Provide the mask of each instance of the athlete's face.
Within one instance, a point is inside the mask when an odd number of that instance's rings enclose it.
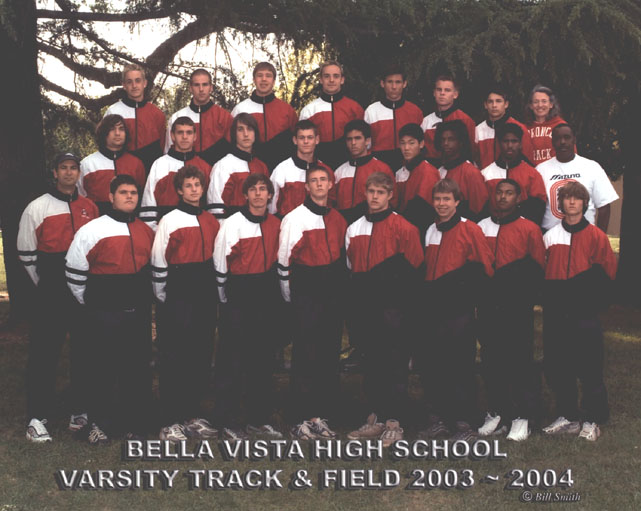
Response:
[[[208,75],[199,73],[192,77],[190,83],[190,89],[195,105],[203,105],[209,102],[213,89],[213,85]]]
[[[254,83],[257,94],[262,97],[267,96],[273,92],[275,82],[275,78],[272,72],[269,70],[264,69],[256,72],[254,76]]]
[[[551,101],[549,95],[543,92],[537,92],[533,94],[532,99],[529,106],[533,112],[536,122],[544,122],[553,106]]]
[[[485,108],[488,114],[489,119],[493,121],[497,120],[501,118],[505,115],[506,111],[509,106],[509,102],[502,96],[498,94],[494,93],[490,93],[484,103]]]
[[[495,197],[497,208],[501,213],[506,214],[513,213],[516,209],[519,199],[515,186],[508,183],[500,183],[495,190]]]
[[[267,184],[263,182],[259,182],[251,187],[250,186],[245,196],[251,213],[257,215],[264,215],[265,212],[270,199],[272,198],[272,194],[270,194]]]
[[[79,165],[73,160],[63,160],[53,172],[57,183],[57,187],[63,189],[62,191],[74,188],[79,178],[80,172]]]
[[[236,142],[237,148],[243,151],[247,152],[251,152],[255,141],[255,134],[254,129],[238,121],[236,129]]]
[[[455,132],[449,130],[445,130],[442,135],[442,152],[445,159],[449,161],[460,157],[462,149],[462,145]]]
[[[109,198],[110,201],[114,210],[121,211],[127,213],[132,213],[135,209],[137,205],[139,196],[137,187],[135,185],[127,184],[121,184],[116,190],[114,194],[110,193]]]
[[[195,127],[188,125],[174,125],[172,129],[171,136],[172,141],[176,150],[180,152],[188,152],[192,150],[195,142]]]
[[[330,65],[323,68],[320,75],[320,82],[324,93],[331,95],[340,92],[341,88],[344,83],[345,79],[339,66],[334,65]]]
[[[199,206],[201,198],[203,194],[203,189],[202,184],[199,178],[195,177],[191,177],[184,179],[182,186],[177,192],[182,198],[184,202],[193,206]]]
[[[557,160],[561,162],[568,162],[574,158],[574,150],[576,142],[576,139],[571,128],[567,126],[562,126],[552,130],[552,144],[556,153]]]
[[[519,157],[521,153],[522,144],[520,139],[516,135],[512,133],[506,133],[503,137],[499,142],[500,151],[503,159],[509,162],[513,161]]]
[[[329,192],[332,187],[332,184],[326,171],[313,171],[308,174],[305,187],[311,198],[317,203],[326,204]]]
[[[439,80],[435,83],[434,92],[434,96],[437,107],[440,111],[446,110],[453,106],[454,102],[458,97],[459,93],[455,87],[453,82],[449,80]]]
[[[371,138],[366,138],[362,132],[358,130],[353,130],[346,133],[346,140],[347,148],[352,158],[355,159],[366,155],[369,147],[371,143]]]
[[[119,122],[113,126],[107,134],[105,141],[106,148],[111,151],[115,152],[121,150],[124,146],[126,138],[126,133],[124,124],[121,122]]]
[[[313,156],[315,149],[319,142],[319,136],[315,133],[313,129],[306,129],[304,130],[298,130],[293,138],[293,143],[296,145],[299,158],[305,156],[308,157]]]
[[[147,81],[141,71],[133,70],[126,73],[123,83],[123,87],[129,99],[138,102],[143,101],[145,89],[147,85]]]
[[[566,217],[578,217],[583,215],[583,200],[572,196],[568,196],[563,198],[562,204],[563,206],[563,212]]]
[[[406,135],[401,137],[399,141],[399,146],[404,159],[407,162],[411,161],[414,158],[419,155],[421,151],[424,146],[424,140],[418,140],[410,135]]]
[[[387,191],[383,186],[371,185],[366,190],[366,197],[369,213],[371,214],[387,210],[389,207],[389,203],[393,195],[393,191]]]
[[[454,199],[454,196],[452,192],[445,193],[438,192],[433,194],[434,207],[441,223],[452,218],[456,212],[456,209],[460,201]]]
[[[399,74],[393,74],[385,77],[384,80],[381,80],[380,85],[383,89],[385,93],[387,99],[391,101],[397,101],[401,99],[403,92],[407,85],[407,81],[403,79],[403,75]]]

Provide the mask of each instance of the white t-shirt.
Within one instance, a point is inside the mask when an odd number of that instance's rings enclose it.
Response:
[[[558,190],[567,183],[573,181],[579,182],[586,187],[590,195],[590,200],[585,216],[590,223],[595,224],[596,209],[611,203],[619,198],[610,180],[603,169],[597,162],[577,155],[571,161],[564,163],[558,161],[556,157],[540,164],[536,168],[542,176],[548,198],[546,209],[542,224],[543,229],[548,230],[561,222],[563,215],[559,209],[558,198]]]

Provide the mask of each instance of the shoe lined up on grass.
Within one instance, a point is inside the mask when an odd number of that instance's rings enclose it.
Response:
[[[81,430],[83,428],[88,425],[88,417],[87,413],[82,413],[76,415],[72,414],[69,421],[68,430],[74,433]]]
[[[26,435],[27,440],[36,443],[52,442],[52,439],[50,435],[45,426],[47,419],[40,420],[35,418],[32,418],[27,428]]]
[[[448,437],[452,434],[449,429],[445,423],[439,418],[435,418],[431,424],[427,429],[420,431],[418,435],[420,439],[431,439],[444,438]]]
[[[366,423],[356,430],[349,432],[347,438],[351,440],[360,440],[379,439],[386,429],[385,424],[377,421],[377,416],[375,413],[371,413],[368,417]]]
[[[493,415],[489,412],[487,412],[485,418],[484,424],[478,428],[478,432],[479,436],[484,436],[499,435],[505,433],[508,428],[504,425],[500,427],[499,426],[501,422],[501,416],[497,414]]]
[[[310,420],[312,432],[317,435],[319,439],[332,439],[336,438],[337,434],[332,430],[329,427],[326,419],[322,419],[318,417],[315,417]]]
[[[531,432],[528,423],[528,419],[517,418],[513,420],[509,434],[507,436],[507,440],[518,441],[523,441],[527,440]]]
[[[469,443],[477,440],[478,436],[477,430],[473,429],[469,423],[465,421],[456,421],[456,432],[451,438],[451,442],[460,441],[464,441]]]
[[[197,439],[214,439],[218,438],[218,430],[212,426],[210,422],[202,418],[194,418],[184,423],[183,428],[185,436]]]
[[[585,439],[589,441],[595,441],[600,437],[601,433],[599,426],[595,423],[591,422],[584,422],[581,430],[578,437]]]
[[[247,440],[249,440],[249,436],[246,432],[241,429],[223,428],[222,433],[222,440],[233,442],[237,442]]]
[[[546,434],[550,435],[563,434],[577,434],[581,431],[581,426],[579,422],[575,421],[569,421],[564,417],[560,415],[553,423],[548,426],[543,428],[542,431]]]
[[[303,422],[295,426],[290,430],[290,434],[291,438],[295,440],[299,440],[308,441],[318,439],[318,437],[312,430],[312,426],[310,421],[303,421]]]
[[[403,435],[404,431],[400,426],[399,421],[392,419],[388,419],[385,424],[385,429],[380,438],[382,442],[383,447],[389,447],[395,442],[403,439]]]
[[[185,433],[185,427],[181,424],[176,423],[161,429],[159,435],[160,440],[176,443],[183,441],[187,441],[187,437]]]
[[[94,445],[105,445],[109,443],[109,438],[104,432],[96,423],[92,423],[91,426],[87,425],[88,433],[87,438],[89,444]]]
[[[247,425],[246,430],[247,434],[258,439],[269,440],[275,440],[283,438],[283,434],[275,429],[270,424],[265,424],[258,427],[251,425]]]

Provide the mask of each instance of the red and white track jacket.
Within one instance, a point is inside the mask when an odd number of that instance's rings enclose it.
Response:
[[[178,204],[179,198],[174,186],[174,176],[180,168],[191,164],[203,172],[206,179],[205,188],[208,187],[211,168],[207,162],[195,154],[194,150],[186,153],[177,151],[172,147],[167,154],[157,159],[152,166],[143,194],[140,211],[140,218],[145,221],[155,232],[159,219]]]
[[[511,168],[506,161],[498,160],[481,170],[488,191],[490,212],[496,214],[496,199],[495,192],[499,181],[507,178],[515,180],[521,186],[521,191],[519,208],[520,214],[540,225],[544,214],[547,201],[547,195],[541,174],[534,168],[521,159],[513,163]]]
[[[320,164],[329,170],[330,176],[330,180],[335,184],[335,177],[333,171],[322,162],[318,161],[311,163],[307,162],[295,155],[282,162],[275,168],[270,178],[274,187],[274,195],[269,206],[269,213],[283,217],[298,206],[302,204],[307,194],[305,187],[306,172],[309,167],[315,164]],[[335,202],[336,193],[334,187],[330,191],[330,204]]]
[[[64,273],[64,258],[77,230],[90,221],[98,217],[98,209],[92,201],[79,195],[76,190],[72,196],[62,193],[53,187],[49,192],[42,195],[28,205],[21,216],[17,241],[18,257],[34,284],[38,285],[40,278],[62,280]]]
[[[567,122],[561,117],[557,116],[542,123],[533,122],[527,126],[532,145],[532,154],[524,153],[535,167],[541,163],[551,159],[556,155],[555,151],[552,145],[552,129],[559,124]]]
[[[464,158],[445,163],[439,169],[440,177],[452,179],[458,183],[462,195],[462,199],[458,209],[461,215],[470,219],[476,221],[488,200],[488,192],[482,175],[478,168]]]
[[[253,157],[251,153],[244,152],[235,147],[230,153],[216,163],[213,168],[207,192],[207,210],[218,218],[226,218],[246,204],[246,200],[242,192],[243,183],[251,173],[260,173],[269,177],[268,167],[260,159]]]
[[[226,289],[228,281],[248,276],[263,276],[269,272],[273,272],[278,256],[278,246],[280,227],[281,222],[278,218],[268,213],[263,216],[256,216],[250,213],[247,207],[243,207],[227,219],[223,224],[216,240],[214,251],[214,260],[219,297],[222,303],[226,303],[228,299]]]
[[[405,125],[411,123],[421,124],[423,117],[421,109],[413,103],[409,102],[402,98],[394,103],[386,98],[368,106],[364,115],[364,120],[371,126],[372,132],[372,152],[386,151],[393,150],[399,147],[398,142],[398,131]]]
[[[154,232],[133,214],[112,210],[108,213],[88,223],[78,230],[67,253],[65,273],[70,290],[79,303],[110,310],[125,310],[136,307],[149,292],[146,268],[150,260]]]
[[[148,101],[136,102],[127,97],[110,106],[104,115],[116,114],[122,116],[128,129],[130,136],[127,149],[143,161],[147,169],[154,160],[161,156],[163,151],[166,126],[166,119],[164,113],[157,107]]]
[[[297,285],[304,286],[308,285],[321,292],[333,286],[336,278],[337,264],[342,266],[345,243],[346,221],[336,209],[317,205],[310,197],[306,197],[303,203],[283,218],[279,239],[278,268],[282,295],[286,302],[291,302],[290,277],[298,281]]]
[[[547,261],[545,270],[546,288],[546,306],[588,315],[593,314],[608,301],[609,287],[616,275],[617,263],[607,235],[584,217],[578,224],[568,225],[564,221],[551,228],[544,236],[544,242],[547,252]]]
[[[210,167],[225,155],[229,151],[230,129],[233,118],[228,111],[210,101],[204,105],[195,105],[192,98],[190,105],[176,112],[171,117],[167,129],[165,147],[166,152],[172,145],[170,133],[173,123],[179,117],[189,117],[195,123],[196,137],[194,148],[200,158],[206,161]]]
[[[80,163],[80,177],[78,183],[79,193],[95,202],[101,210],[112,208],[109,200],[110,186],[111,181],[116,175],[123,174],[131,175],[138,185],[141,191],[145,188],[146,172],[143,162],[132,154],[124,151],[113,152],[106,149],[101,149],[83,159]]]
[[[335,173],[336,185],[337,208],[345,217],[349,225],[352,222],[362,215],[366,210],[366,206],[362,205],[366,202],[365,184],[369,176],[376,172],[382,172],[388,175],[394,179],[395,177],[389,166],[370,154],[353,160],[349,160],[338,167]],[[396,186],[393,197],[394,205],[396,204]]]
[[[161,302],[165,302],[168,288],[173,293],[173,286],[180,291],[184,290],[188,293],[193,293],[205,283],[213,283],[213,279],[207,279],[213,271],[212,255],[215,240],[220,228],[219,222],[208,212],[180,201],[177,208],[167,214],[160,220],[153,244],[151,256],[152,274],[152,285],[155,296]],[[173,282],[168,287],[168,281]]]
[[[437,125],[442,122],[459,120],[463,122],[467,129],[471,149],[473,154],[476,155],[475,138],[475,131],[476,127],[474,121],[466,114],[455,106],[453,106],[449,109],[441,112],[436,111],[424,117],[420,123],[421,127],[424,131],[425,146],[428,158],[437,160],[441,158],[441,153],[436,150],[434,142]]]
[[[516,213],[502,218],[487,217],[477,224],[482,229],[491,250],[494,255],[494,267],[495,271],[492,288],[495,292],[494,298],[509,303],[526,297],[530,302],[539,290],[545,264],[545,250],[542,234],[538,225]]]
[[[411,161],[405,163],[403,167],[396,172],[396,177],[398,197],[398,210],[409,222],[418,227],[421,236],[425,233],[426,229],[434,220],[432,192],[433,187],[440,179],[440,175],[437,169],[425,160],[424,156],[420,155]]]
[[[499,141],[495,139],[495,132],[502,124],[509,123],[516,124],[523,130],[522,145],[522,153],[529,159],[533,152],[533,148],[529,133],[525,125],[521,123],[512,117],[504,117],[495,121],[486,120],[475,127],[475,141],[479,155],[479,168],[483,169],[491,164],[500,157]]]
[[[321,143],[336,141],[344,136],[344,128],[346,124],[352,120],[364,118],[364,109],[355,101],[345,96],[343,92],[332,95],[321,92],[321,96],[305,106],[301,111],[300,116],[300,120],[310,119],[318,128]]]

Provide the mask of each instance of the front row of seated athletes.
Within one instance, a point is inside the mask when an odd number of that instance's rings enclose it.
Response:
[[[533,366],[533,305],[543,291],[545,376],[556,397],[557,418],[544,433],[574,433],[595,441],[608,417],[608,401],[603,379],[603,338],[597,313],[617,267],[607,236],[585,218],[592,200],[585,186],[572,180],[558,189],[558,207],[564,218],[545,233],[518,212],[526,188],[510,175],[493,183],[493,214],[477,224],[463,215],[478,208],[469,191],[475,180],[462,162],[456,128],[444,123],[437,138],[445,156],[444,179],[435,175],[427,198],[423,182],[413,176],[434,174],[409,149],[422,146],[411,125],[400,130],[408,177],[396,184],[390,173],[375,171],[361,185],[353,174],[352,193],[365,195],[363,210],[350,224],[329,202],[334,183],[332,170],[314,161],[305,169],[303,201],[280,219],[268,210],[277,191],[265,173],[253,172],[240,185],[245,204],[221,222],[201,207],[208,179],[195,165],[179,168],[171,180],[179,204],[160,219],[156,232],[138,218],[139,185],[131,175],[119,174],[109,182],[109,209],[100,217],[94,203],[78,194],[79,158],[64,153],[55,161],[55,187],[28,205],[20,222],[18,254],[37,287],[27,375],[28,439],[37,442],[51,441],[45,422],[52,416],[57,360],[67,332],[71,334],[72,413],[69,428],[93,444],[107,443],[109,437],[144,438],[148,432],[152,391],[150,317],[152,289],[157,302],[160,397],[162,416],[161,440],[182,441],[189,437],[237,440],[252,436],[278,439],[283,435],[270,424],[274,407],[271,362],[286,321],[292,324],[291,415],[297,417],[290,436],[299,440],[336,438],[325,417],[334,422],[339,393],[339,353],[344,320],[365,352],[363,384],[369,416],[364,426],[348,434],[349,439],[380,438],[386,446],[402,438],[410,407],[406,386],[410,356],[422,382],[428,427],[421,435],[469,440],[509,429],[509,439],[524,441],[541,419],[540,396]],[[476,311],[489,410],[482,420],[475,406]],[[215,402],[211,416],[201,407],[208,380],[215,328],[219,331],[214,378]],[[420,219],[420,227],[392,209],[396,199]],[[429,211],[421,201],[431,205],[435,222],[422,220],[420,211]],[[577,378],[582,384],[582,411],[578,409]]]

